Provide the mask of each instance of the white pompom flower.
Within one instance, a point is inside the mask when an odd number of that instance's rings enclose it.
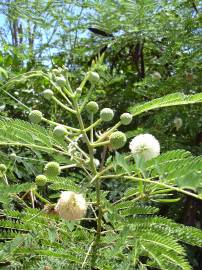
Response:
[[[82,194],[79,194],[72,191],[63,191],[62,190],[61,195],[55,207],[55,211],[59,214],[59,216],[65,220],[78,220],[84,217],[86,213],[87,207],[87,205],[85,199]]]
[[[153,135],[149,134],[140,134],[133,138],[129,145],[129,147],[131,151],[134,155],[139,155],[143,156],[144,160],[146,161],[158,156],[160,153],[160,146],[159,142]]]

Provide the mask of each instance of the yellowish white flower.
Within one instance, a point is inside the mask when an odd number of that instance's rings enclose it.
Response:
[[[129,145],[129,147],[131,151],[134,155],[139,155],[143,156],[144,160],[146,161],[158,156],[160,153],[160,146],[159,142],[153,135],[149,134],[141,134],[133,138]]]
[[[60,217],[66,220],[78,220],[84,217],[86,213],[87,207],[87,205],[85,199],[82,194],[79,194],[72,191],[63,191],[62,190],[61,195],[55,207],[55,211],[59,214]]]

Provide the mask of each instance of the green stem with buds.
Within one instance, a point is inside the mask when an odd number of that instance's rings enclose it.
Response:
[[[98,178],[98,173],[95,166],[94,161],[94,154],[93,149],[94,151],[95,146],[93,143],[93,127],[94,127],[93,123],[93,119],[91,116],[91,126],[89,130],[90,130],[90,141],[87,135],[86,130],[84,126],[83,120],[81,116],[81,111],[79,107],[76,99],[74,99],[73,102],[76,111],[76,115],[80,126],[81,132],[83,135],[88,148],[89,155],[90,161],[90,165],[92,172],[92,178],[90,179],[95,179],[96,199],[96,204],[98,209],[97,224],[96,237],[94,243],[93,241],[92,250],[92,254],[91,261],[92,267],[94,266],[96,261],[97,255],[97,250],[99,245],[101,234],[101,224],[103,212],[102,210],[101,199],[101,184],[99,176]]]
[[[121,122],[118,122],[118,123],[114,125],[111,129],[106,132],[95,142],[96,144],[103,141],[104,140],[114,131],[121,125]]]
[[[43,121],[51,125],[57,126],[60,124],[51,120],[49,120],[43,117],[42,120]],[[62,124],[62,126],[63,126],[67,129],[74,132],[78,132],[76,133],[80,132],[80,130],[76,128],[75,128]],[[71,136],[71,133],[70,134]]]
[[[58,87],[46,74],[42,76],[47,79],[48,79],[48,80],[54,87],[62,96],[69,104],[71,107],[72,105],[72,103],[63,92],[60,87]],[[72,94],[68,91],[66,91],[66,94],[71,98],[72,98]]]

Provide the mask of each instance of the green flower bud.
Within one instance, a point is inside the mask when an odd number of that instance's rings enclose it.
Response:
[[[126,141],[127,141],[126,136],[123,132],[117,131],[113,133],[112,133],[109,138],[110,142],[111,145],[114,150],[121,148],[125,145]]]
[[[52,90],[48,89],[47,89],[43,91],[43,95],[45,99],[50,100],[51,100],[52,96],[54,95]]]
[[[59,163],[52,161],[54,162],[48,162],[45,167],[44,170],[47,177],[55,177],[59,175],[61,171]]]
[[[76,89],[76,97],[79,98],[81,96],[82,92],[82,87],[81,89],[80,87]]]
[[[97,112],[99,109],[99,107],[97,103],[93,101],[91,101],[86,105],[86,109],[89,113],[93,113],[93,114],[97,113]]]
[[[37,124],[41,122],[43,116],[41,112],[38,110],[35,110],[31,111],[29,115],[29,119],[32,123]]]
[[[47,182],[47,177],[44,175],[38,175],[37,177],[36,175],[35,182],[37,186],[45,186]]]
[[[114,113],[112,109],[108,108],[103,108],[105,109],[102,109],[100,113],[100,117],[103,121],[107,122],[112,120],[114,116]]]
[[[129,125],[132,121],[133,116],[129,113],[123,113],[120,117],[121,123],[124,125]]]
[[[65,87],[66,85],[66,79],[62,76],[58,76],[60,77],[56,77],[56,81],[59,86],[61,87]]]
[[[65,127],[61,125],[59,125],[55,127],[53,131],[54,136],[57,138],[63,138],[67,133],[67,131]]]
[[[17,156],[14,152],[10,154],[10,159],[14,160],[18,157]]]
[[[88,78],[91,83],[93,84],[99,81],[100,78],[98,73],[96,72],[91,71],[86,74],[88,74]]]
[[[0,174],[2,174],[2,175],[6,172],[7,168],[5,164],[0,164]]]

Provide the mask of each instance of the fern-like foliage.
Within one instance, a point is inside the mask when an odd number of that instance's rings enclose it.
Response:
[[[29,148],[33,150],[39,150],[50,154],[55,153],[64,154],[62,155],[67,155],[67,151],[65,150],[66,144],[60,141],[56,141],[54,137],[52,132],[38,125],[29,123],[25,121],[19,120],[6,119],[2,119],[0,122],[0,146],[7,145],[20,146]]]
[[[110,270],[121,269],[127,264],[128,269],[149,269],[154,268],[168,270],[174,269],[179,270],[192,270],[186,258],[185,251],[182,243],[202,247],[202,232],[192,227],[187,227],[178,224],[171,220],[155,215],[159,208],[131,201],[116,203],[115,205],[108,202],[105,206],[107,210],[102,222],[103,232],[96,267],[101,270],[108,269]],[[13,270],[15,265],[20,265],[23,260],[23,266],[29,269],[37,269],[37,265],[43,265],[45,257],[51,266],[57,261],[57,266],[63,268],[64,263],[70,269],[90,269],[90,257],[86,257],[93,242],[93,227],[71,222],[62,222],[51,212],[48,213],[35,209],[28,208],[22,212],[12,210],[5,210],[1,213],[0,224],[1,231],[0,236],[2,249],[0,259],[0,263],[13,265]],[[110,223],[105,221],[110,219]]]
[[[46,214],[45,212],[35,209],[28,208],[24,211],[20,212],[13,210],[5,210],[1,215],[0,225],[1,231],[0,237],[1,243],[0,264],[8,265],[14,269],[15,265],[20,265],[25,269],[36,269],[41,260],[43,263],[43,258],[51,258],[53,261],[58,260],[57,265],[64,264],[70,268],[68,269],[78,269],[84,259],[84,258],[88,244],[92,241],[92,237],[88,231],[73,223],[71,224],[63,223],[62,224],[54,214]]]
[[[133,106],[129,109],[131,113],[135,116],[136,116],[144,112],[150,111],[151,110],[160,108],[164,107],[182,105],[191,104],[199,102],[202,102],[202,93],[200,93],[192,95],[185,95],[182,93],[174,93],[162,97],[160,98],[154,99],[151,101]]]
[[[99,261],[99,269],[124,269],[117,266],[120,264],[126,265],[121,262],[127,262],[128,269],[132,269],[136,265],[140,270],[143,264],[145,269],[149,269],[152,267],[159,269],[182,269],[187,270],[192,269],[185,257],[185,251],[183,247],[180,243],[181,242],[202,247],[202,232],[192,227],[185,227],[165,218],[158,216],[154,216],[154,214],[158,209],[148,206],[142,206],[142,211],[140,211],[141,205],[134,202],[126,202],[117,204],[115,207],[109,207],[110,217],[108,217],[110,220],[114,229],[108,230],[102,240],[103,247],[100,252],[100,257],[107,257],[110,263],[106,263],[106,268],[105,268],[102,260]]]
[[[113,171],[121,173],[127,175],[134,175],[138,176],[140,170],[144,177],[146,182],[148,177],[152,182],[145,184],[145,188],[149,194],[153,194],[153,200],[155,197],[157,201],[162,201],[161,199],[166,197],[168,203],[169,201],[170,192],[173,186],[179,187],[181,189],[190,189],[200,194],[202,185],[202,156],[194,156],[189,152],[184,150],[178,149],[179,150],[174,150],[163,153],[157,157],[150,160],[146,162],[143,161],[139,163],[139,169],[135,166],[127,160],[125,155],[116,155],[112,163]],[[127,197],[131,196],[137,192],[137,189],[134,187],[125,191],[125,196]]]
[[[162,183],[171,184],[177,185],[183,188],[188,188],[197,191],[202,184],[202,156],[197,157],[193,156],[190,152],[182,150],[176,150],[174,151],[169,151],[152,160],[148,161],[146,166],[150,176],[154,178],[158,177]]]
[[[18,184],[9,185],[1,184],[0,182],[0,192],[1,196],[0,198],[0,202],[6,204],[10,202],[17,194],[24,191],[28,191],[35,187],[35,185],[34,183],[30,183]]]

